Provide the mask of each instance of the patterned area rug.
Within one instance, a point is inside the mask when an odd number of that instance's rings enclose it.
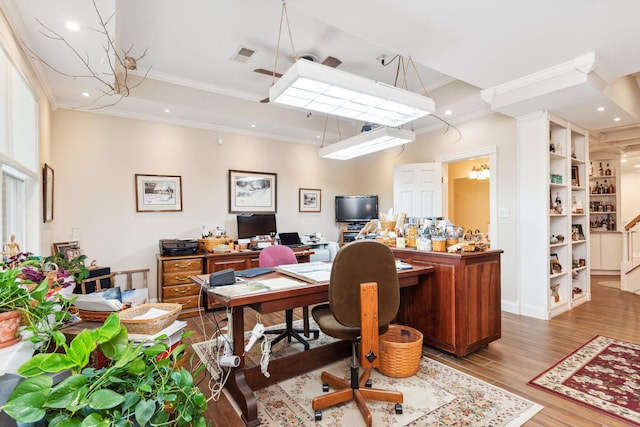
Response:
[[[530,385],[616,418],[632,425],[640,426],[640,345],[601,336],[597,336],[530,381]]]
[[[395,415],[393,403],[368,401],[368,405],[373,415],[373,425],[396,426],[462,426],[466,425],[481,426],[520,426],[543,408],[539,405],[435,361],[423,354],[418,372],[409,378],[395,378],[387,377],[374,370],[371,375],[374,388],[399,390],[404,393],[403,414]],[[311,402],[314,397],[322,393],[321,371],[325,370],[347,379],[349,370],[349,360],[345,359],[298,377],[290,379],[257,391],[258,413],[262,426],[346,426],[353,427],[363,425],[363,421],[355,403],[351,402],[322,410],[322,422],[315,422]],[[303,349],[298,343],[279,343],[273,350],[272,358]],[[195,351],[215,374],[215,369],[206,354],[210,344],[206,342],[193,345]],[[319,339],[309,341],[312,347],[325,343],[332,339],[321,334]],[[253,349],[249,358],[257,361],[261,355]]]

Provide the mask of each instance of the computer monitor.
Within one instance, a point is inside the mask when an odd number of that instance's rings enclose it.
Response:
[[[277,231],[275,214],[253,214],[250,213],[246,214],[237,214],[238,238],[241,239],[251,238],[257,236],[275,234]]]

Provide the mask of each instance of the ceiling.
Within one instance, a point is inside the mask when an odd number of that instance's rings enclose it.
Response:
[[[342,70],[427,95],[434,99],[437,117],[425,117],[408,125],[418,133],[444,128],[443,120],[454,124],[497,111],[514,117],[546,109],[591,131],[594,150],[616,153],[640,151],[640,91],[636,75],[640,70],[640,2],[631,0],[487,0],[480,2],[468,0],[406,0],[399,2],[376,0],[291,0],[286,3],[289,25],[280,30],[282,0],[94,0],[107,27],[119,49],[131,49],[130,56],[140,57],[135,75],[146,79],[125,98],[99,96],[104,87],[94,78],[68,77],[88,74],[72,47],[103,78],[114,81],[107,66],[106,39],[99,31],[99,14],[89,0],[0,0],[0,5],[22,43],[46,62],[31,60],[55,108],[70,108],[199,127],[219,132],[231,132],[310,144],[331,143],[358,132],[363,124],[260,102],[267,96],[274,77],[252,71],[258,68],[273,70],[283,73],[293,64],[294,55],[316,57],[320,62],[329,55],[340,59]],[[247,62],[233,60],[240,47],[256,51]],[[72,32],[65,27],[67,20],[79,23],[80,31]],[[45,26],[65,38],[54,41]],[[399,62],[408,70],[395,78]]]

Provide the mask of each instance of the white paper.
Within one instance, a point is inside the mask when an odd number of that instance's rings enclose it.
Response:
[[[279,278],[270,279],[262,280],[258,281],[267,286],[271,290],[278,290],[298,287],[306,285],[301,281],[283,277]]]
[[[159,317],[165,315],[171,311],[163,310],[159,309],[155,307],[153,307],[146,312],[140,315],[134,317],[129,320],[139,320],[154,319]]]

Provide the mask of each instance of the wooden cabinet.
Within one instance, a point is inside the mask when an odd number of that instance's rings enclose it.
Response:
[[[182,305],[181,318],[197,315],[204,307],[202,303],[200,287],[191,281],[190,276],[202,274],[204,270],[203,255],[177,256],[165,256],[157,255],[158,271],[158,298],[160,302],[173,303],[178,303]]]
[[[454,354],[458,356],[463,356],[487,345],[501,336],[501,311],[500,260],[501,250],[471,253],[454,254],[408,249],[392,249],[396,258],[417,266],[432,266],[435,270],[426,286],[403,288],[401,299],[402,303],[398,315],[398,323],[411,325],[422,332],[424,343]]]
[[[620,274],[622,258],[622,233],[618,232],[594,232],[591,236],[590,250],[591,270],[592,274]]]
[[[344,227],[340,230],[339,239],[339,245],[342,246],[347,243],[354,241],[360,232],[359,230],[350,230],[345,227]]]

